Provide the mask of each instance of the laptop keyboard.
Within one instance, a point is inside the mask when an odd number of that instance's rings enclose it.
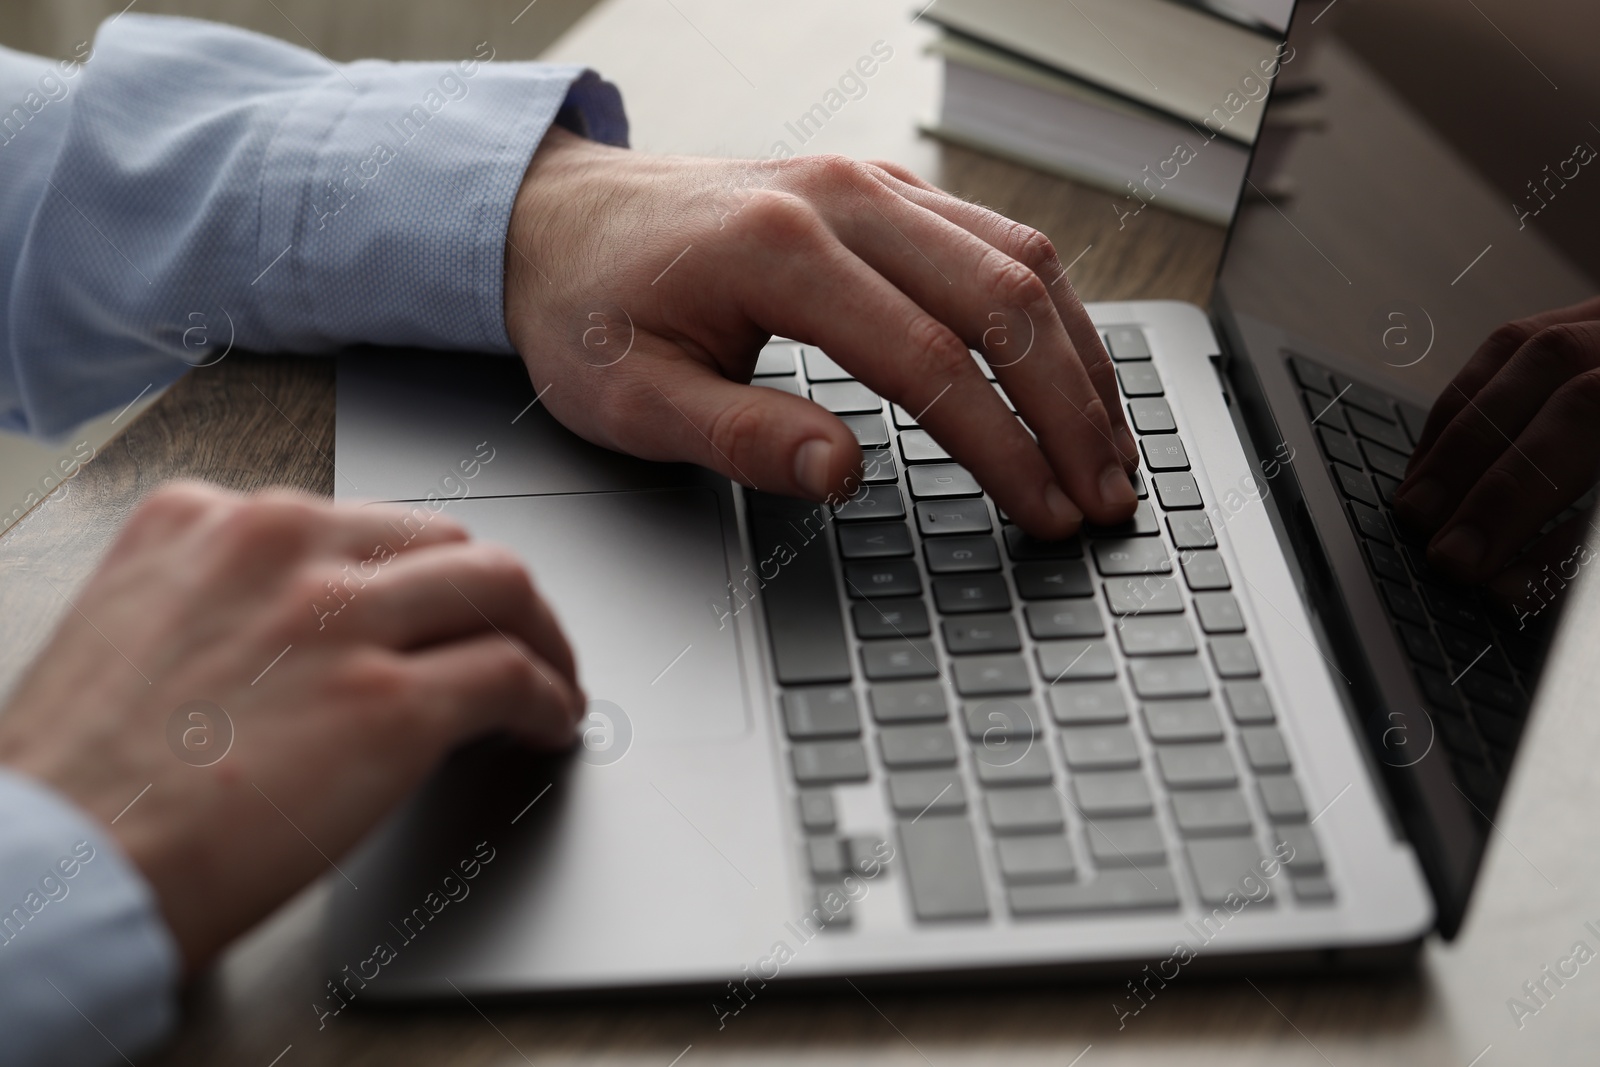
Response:
[[[1411,536],[1392,514],[1392,500],[1428,413],[1333,372],[1298,354],[1288,358],[1290,370],[1299,386],[1320,447],[1392,624],[1410,662],[1439,738],[1448,754],[1460,788],[1487,819],[1497,804],[1525,718],[1540,657],[1540,645],[1473,590],[1452,585],[1424,562],[1426,540]]]
[[[1007,519],[903,408],[885,403],[817,349],[777,340],[762,352],[754,383],[811,397],[849,424],[865,452],[864,486],[833,508],[747,490],[754,564],[731,588],[730,610],[761,593],[780,691],[778,701],[808,870],[820,900],[852,871],[869,873],[880,837],[843,835],[843,793],[866,782],[881,789],[895,823],[895,867],[904,872],[913,914],[922,921],[1021,916],[1066,916],[1180,908],[1181,883],[1208,909],[1223,903],[1284,841],[1293,847],[1287,880],[1302,905],[1327,905],[1335,893],[1253,645],[1203,499],[1142,331],[1128,325],[1104,333],[1141,449],[1138,510],[1130,522],[1056,542],[1036,541]]]

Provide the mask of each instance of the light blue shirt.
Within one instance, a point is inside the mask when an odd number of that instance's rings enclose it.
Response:
[[[0,48],[0,426],[52,437],[237,348],[268,352],[325,352],[360,343],[511,353],[503,316],[504,245],[512,204],[534,149],[555,120],[605,143],[626,144],[627,128],[616,89],[580,67],[494,62],[488,45],[448,63],[340,63],[266,37],[197,21],[126,14],[106,22],[73,61],[56,62]],[[39,784],[0,769],[0,1065],[115,1064],[162,1039],[175,1020],[179,957],[148,887],[103,827]]]

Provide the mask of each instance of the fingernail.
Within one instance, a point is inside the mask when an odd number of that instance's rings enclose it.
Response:
[[[1445,504],[1444,488],[1437,480],[1426,478],[1402,488],[1396,495],[1396,502],[1405,508],[1423,516],[1431,516]]]
[[[1115,506],[1133,504],[1137,499],[1135,491],[1124,469],[1120,465],[1112,464],[1105,469],[1100,480],[1100,489],[1103,503],[1109,506]]]
[[[1117,446],[1119,453],[1125,464],[1131,466],[1137,463],[1138,455],[1138,448],[1130,430],[1125,426],[1120,428],[1117,434]]]
[[[829,489],[829,469],[831,465],[832,444],[822,439],[813,439],[802,444],[796,452],[794,471],[796,480],[805,493],[814,498],[824,497]]]
[[[1457,525],[1442,535],[1432,548],[1430,554],[1439,556],[1467,569],[1477,565],[1486,552],[1487,543],[1482,533],[1471,525]]]
[[[1063,520],[1073,524],[1082,524],[1083,514],[1067,496],[1060,487],[1052,482],[1045,487],[1044,496],[1046,505],[1052,514]]]

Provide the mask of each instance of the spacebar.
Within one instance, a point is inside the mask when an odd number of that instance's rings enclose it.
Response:
[[[754,570],[766,608],[767,627],[772,643],[777,677],[780,684],[803,684],[851,680],[852,670],[838,592],[837,573],[831,550],[831,519],[824,506],[753,491],[747,494],[755,559]]]

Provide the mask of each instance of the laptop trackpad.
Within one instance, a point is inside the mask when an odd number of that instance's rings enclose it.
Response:
[[[735,628],[720,616],[716,606],[728,603],[728,554],[717,492],[704,486],[653,490],[465,499],[452,502],[447,509],[479,538],[510,546],[524,560],[575,648],[582,683],[592,703],[585,741],[589,759],[620,758],[629,746],[738,735],[748,728]]]

